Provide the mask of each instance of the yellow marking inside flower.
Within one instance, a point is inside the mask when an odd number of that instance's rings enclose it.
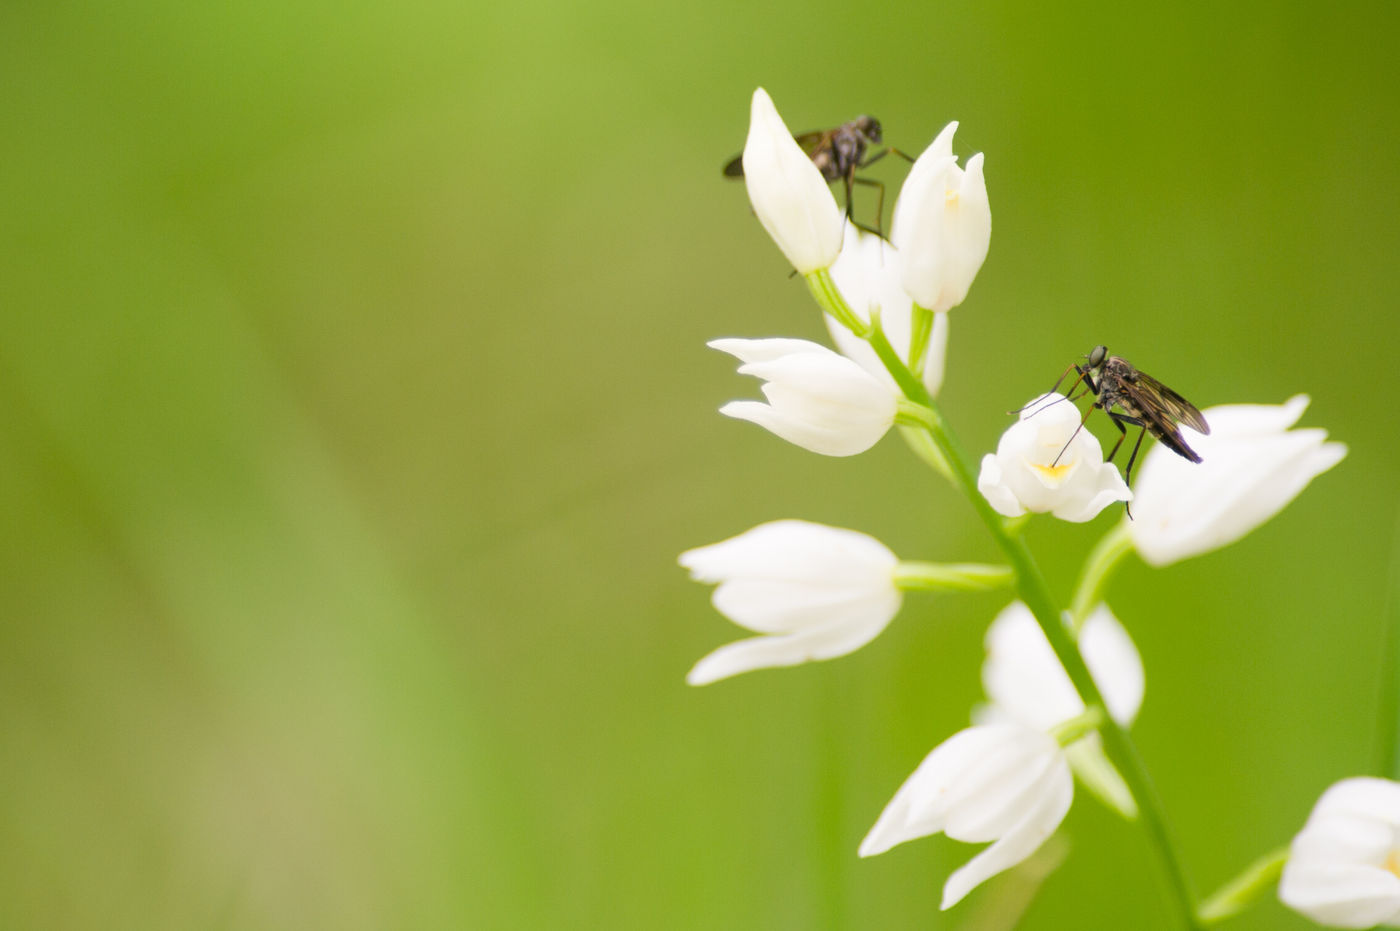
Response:
[[[1046,479],[1053,482],[1058,482],[1071,469],[1071,463],[1064,463],[1057,465],[1041,465],[1034,462],[1029,464],[1042,475]]]
[[[1400,877],[1400,850],[1392,849],[1389,853],[1384,864],[1384,868],[1398,877]]]

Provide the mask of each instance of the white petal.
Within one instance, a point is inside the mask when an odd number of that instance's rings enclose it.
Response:
[[[1055,517],[1071,522],[1087,522],[1097,516],[1103,509],[1116,502],[1132,500],[1133,494],[1114,465],[1104,462],[1095,467],[1089,462],[1078,473],[1083,476],[1082,488],[1076,488],[1076,495],[1062,495],[1051,512]]]
[[[949,335],[949,314],[936,312],[926,352],[922,380],[930,395],[936,397],[940,391],[945,372],[947,348]]]
[[[963,302],[988,253],[991,230],[991,215],[983,174],[983,155],[979,153],[969,159],[955,199],[949,202],[945,246],[947,253],[942,292],[937,303],[929,306],[932,310],[947,311]]]
[[[1030,730],[1020,742],[1003,748],[964,773],[950,789],[950,795],[958,799],[956,808],[950,811],[944,831],[952,839],[973,843],[990,842],[1010,831],[1037,802],[1053,772],[1066,765],[1062,751],[1052,737]]]
[[[777,634],[728,644],[701,660],[688,676],[691,684],[701,684],[759,667],[791,665],[814,659],[825,659],[852,651],[879,634],[899,610],[903,595],[893,582],[897,557],[871,536],[803,521],[786,520],[763,524],[726,541],[682,553],[679,561],[697,580],[720,583],[712,598],[717,609],[735,622],[759,632]]]
[[[941,831],[947,814],[949,788],[968,765],[1005,740],[1005,729],[1011,725],[973,726],[958,732],[932,750],[897,791],[861,844],[858,855],[865,857],[880,854],[900,843]]]
[[[1332,786],[1321,796],[1313,812],[1313,818],[1337,815],[1351,815],[1368,817],[1400,829],[1400,783],[1390,780],[1371,777],[1357,777],[1338,782]]]
[[[818,343],[807,340],[787,338],[746,339],[736,338],[722,338],[709,341],[707,346],[734,356],[745,363],[753,363],[770,361],[794,354],[809,353],[818,354],[827,353],[831,351]]]
[[[785,667],[842,656],[854,651],[878,636],[886,625],[865,623],[849,625],[834,624],[789,635],[757,637],[726,644],[701,659],[686,677],[689,685],[702,685],[756,669]]]
[[[1126,727],[1132,723],[1141,707],[1145,690],[1145,675],[1141,657],[1127,631],[1105,604],[1100,604],[1085,622],[1079,638],[1081,652],[1114,720]]]
[[[1400,878],[1385,870],[1360,868],[1351,865],[1295,867],[1291,859],[1285,867],[1279,886],[1279,898],[1287,905],[1321,924],[1336,927],[1361,929],[1370,928],[1382,922],[1393,924],[1400,915]]]
[[[1233,543],[1275,515],[1301,492],[1313,478],[1337,464],[1348,452],[1343,444],[1325,442],[1326,431],[1311,429],[1269,433],[1262,428],[1291,424],[1307,401],[1300,395],[1281,407],[1237,405],[1229,409],[1211,408],[1206,413],[1213,432],[1208,438],[1192,433],[1189,441],[1205,460],[1199,465],[1187,462],[1159,445],[1150,452],[1140,472],[1130,532],[1135,546],[1146,561],[1158,567]],[[1232,418],[1220,415],[1221,409],[1233,414]]]
[[[978,482],[978,489],[998,513],[1008,517],[1019,517],[1027,512],[1007,483],[997,456],[989,453],[983,456]]]
[[[959,125],[957,121],[952,121],[943,128],[933,141],[916,160],[905,180],[893,209],[891,232],[891,241],[897,245],[910,241],[911,225],[918,221],[918,216],[931,196],[929,192],[936,189],[939,197],[943,195],[942,179],[946,163],[951,159],[955,162],[952,151],[953,137]]]
[[[692,572],[692,577],[699,581],[714,582],[737,576],[787,576],[796,580],[819,579],[840,579],[854,584],[884,577],[886,583],[898,560],[895,554],[877,540],[864,533],[801,520],[786,519],[764,523],[722,542],[686,551],[679,558],[680,564]]]
[[[983,686],[989,698],[1019,722],[1039,730],[1047,730],[1082,712],[1085,707],[1029,609],[1019,600],[1002,610],[989,628],[985,640],[987,656],[982,668]],[[1144,674],[1140,657],[1126,631],[1104,604],[1099,606],[1087,619],[1078,637],[1081,653],[1112,714],[1120,724],[1130,724],[1141,705],[1144,689]]]
[[[869,322],[871,309],[880,310],[882,329],[900,359],[908,359],[912,333],[913,301],[903,290],[901,285],[903,262],[898,250],[890,243],[874,235],[861,232],[854,225],[848,224],[841,254],[831,269],[832,279],[854,313],[860,320]],[[856,362],[894,391],[896,384],[869,344],[827,315],[825,319],[833,340],[842,353]],[[941,384],[947,336],[947,319],[940,315],[935,319],[923,366],[923,382],[935,395]]]
[[[1064,396],[1056,394],[1040,397],[1022,409],[1020,419],[1004,432],[997,445],[994,470],[985,458],[978,487],[1000,514],[1019,516],[1018,510],[1053,513],[1059,518],[1078,522],[1090,519],[1114,501],[1130,500],[1132,494],[1112,466],[1103,462],[1101,446],[1090,432],[1079,429],[1082,417],[1073,405],[1065,402]]]
[[[834,580],[807,579],[799,580],[736,578],[720,583],[711,600],[718,611],[742,626],[761,633],[795,632],[807,627],[823,627],[832,623],[877,623],[882,627],[899,611],[902,593],[886,580],[882,585],[844,584]]]
[[[853,456],[866,451],[882,438],[890,423],[880,427],[878,422],[870,424],[868,429],[861,431],[837,430],[827,426],[794,419],[768,405],[757,402],[731,402],[720,409],[721,414],[751,422],[763,427],[781,438],[812,452],[835,457]]]
[[[1400,878],[1393,870],[1400,853],[1400,783],[1374,778],[1356,778],[1336,783],[1320,798],[1303,830],[1294,838],[1279,886],[1280,900],[1318,922],[1338,927],[1367,928],[1380,923],[1393,924],[1400,920]]]
[[[892,240],[904,256],[903,289],[919,305],[933,310],[939,304],[945,278],[947,259],[945,240],[949,233],[945,226],[946,194],[952,174],[957,171],[956,159],[952,155],[926,161],[927,153],[918,160],[908,176],[894,211],[892,222]]]
[[[946,910],[956,904],[978,885],[987,879],[1020,863],[1036,851],[1055,831],[1063,820],[1072,802],[1073,781],[1066,763],[1061,759],[1058,768],[1047,777],[1047,782],[1035,805],[1017,825],[949,877],[944,887],[941,909]]]
[[[842,214],[825,180],[811,159],[798,145],[778,114],[769,96],[761,87],[753,94],[750,129],[743,156],[745,179],[751,202],[761,223],[799,273],[806,274],[831,265],[841,249]]]
[[[891,386],[876,379],[857,363],[818,344],[800,340],[727,340],[712,341],[711,346],[746,360],[738,371],[765,379],[762,389],[770,404],[743,401],[730,403],[720,409],[725,415],[754,422],[792,443],[825,455],[846,456],[862,452],[876,444],[893,423],[898,406]]]

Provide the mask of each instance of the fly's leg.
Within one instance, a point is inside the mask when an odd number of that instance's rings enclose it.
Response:
[[[1132,470],[1146,432],[1146,423],[1141,419],[1125,414],[1110,412],[1110,417],[1120,432],[1120,436],[1105,461],[1111,461],[1126,437],[1126,425],[1137,426],[1141,428],[1125,470],[1125,483],[1130,485]],[[1125,501],[1125,511],[1132,520],[1130,505]]]
[[[1049,391],[1033,400],[1021,408],[1006,413],[1017,414],[1038,403],[1050,394],[1054,394],[1072,369],[1079,374],[1068,390],[1065,397],[1044,405],[1041,409],[1047,408],[1060,400],[1076,400],[1083,397],[1084,392],[1075,397],[1070,397],[1082,382],[1086,382],[1088,391],[1094,395],[1098,395],[1098,388],[1089,372],[1076,364],[1072,364],[1060,376]],[[1041,411],[1037,410],[1036,415]]]
[[[1083,428],[1088,418],[1099,405],[1096,403],[1090,405],[1084,414],[1079,425],[1076,428],[1051,464],[1051,468],[1055,467],[1064,453],[1077,435]]]
[[[911,156],[896,148],[891,146],[883,149],[861,163],[859,167],[866,167],[878,161],[887,155],[892,154],[896,155],[911,163],[915,161],[915,157]]]
[[[877,202],[877,222],[875,230],[852,220],[858,228],[873,233],[883,239],[882,225],[883,221],[883,203],[885,195],[885,185],[880,181],[874,179],[859,177],[852,175],[849,180],[854,183],[877,188],[879,192]],[[850,216],[849,207],[850,189],[848,185],[848,219]]]

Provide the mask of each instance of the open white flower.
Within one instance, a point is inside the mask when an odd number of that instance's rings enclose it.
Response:
[[[893,579],[898,558],[876,539],[858,532],[797,520],[781,520],[763,524],[729,540],[681,553],[679,561],[697,581],[719,583],[712,597],[715,608],[734,622],[764,635],[731,643],[701,659],[686,678],[691,685],[699,685],[758,668],[787,666],[844,655],[864,645],[880,633],[899,610],[903,598]]]
[[[1289,430],[1310,403],[1307,395],[1297,395],[1282,405],[1225,405],[1203,411],[1212,430],[1208,437],[1182,427],[1183,437],[1204,461],[1193,465],[1159,444],[1146,456],[1135,485],[1130,533],[1135,548],[1149,565],[1162,566],[1233,543],[1275,515],[1301,492],[1313,478],[1337,464],[1347,453],[1346,445],[1328,441],[1325,429]]]
[[[1027,512],[1048,513],[1071,522],[1087,522],[1112,502],[1130,500],[1134,497],[1113,465],[1104,462],[1100,442],[1087,430],[1079,429],[1082,417],[1073,404],[1067,403],[1062,395],[1052,394],[1039,398],[1020,412],[1020,419],[1001,436],[996,453],[984,456],[977,486],[995,510],[1006,516],[1017,517]]]
[[[980,724],[1010,719],[1045,732],[1082,713],[1086,708],[1036,620],[1023,602],[1009,604],[991,624],[985,639],[987,653],[982,669],[982,682],[991,704],[977,709],[973,720]],[[1131,639],[1106,604],[1099,605],[1084,622],[1077,637],[1079,649],[1112,717],[1122,726],[1130,726],[1141,706],[1145,686],[1143,663]],[[1098,732],[1090,732],[1064,749],[1071,766],[1078,779],[1106,804],[1130,818],[1137,816],[1137,803],[1125,782],[1106,756]]]
[[[757,88],[752,97],[750,128],[742,158],[746,185],[753,208],[761,223],[797,271],[803,275],[832,265],[841,248],[843,216],[826,181],[808,154],[801,149],[779,115],[764,88]]]
[[[981,671],[985,692],[998,707],[1023,724],[1045,731],[1084,712],[1085,707],[1033,615],[1025,604],[1017,600],[1001,611],[984,637],[987,654]],[[1142,704],[1145,682],[1142,661],[1128,633],[1105,604],[1100,604],[1083,624],[1078,636],[1078,646],[1113,718],[1125,727],[1131,724]]]
[[[1279,897],[1285,904],[1321,924],[1343,928],[1400,927],[1400,783],[1376,778],[1351,778],[1334,784],[1319,799],[1302,831],[1295,837],[1279,886]]]
[[[720,408],[721,414],[755,423],[792,443],[823,455],[844,456],[859,454],[874,445],[890,428],[897,412],[897,399],[892,386],[875,378],[858,363],[819,344],[804,340],[775,338],[758,340],[718,339],[707,344],[742,360],[739,372],[765,379],[762,390],[769,402],[733,401]]]
[[[933,311],[946,311],[962,303],[987,254],[991,229],[991,215],[983,172],[983,156],[980,152],[967,160],[966,169],[959,168],[951,147],[958,123],[952,122],[940,133],[912,167],[893,210],[891,240],[904,255],[903,288],[920,305]]]
[[[878,309],[885,335],[900,358],[908,362],[912,335],[914,303],[902,287],[903,259],[896,248],[876,235],[865,233],[847,222],[841,251],[830,271],[832,279],[845,301],[859,319],[869,322],[871,308]],[[829,315],[824,315],[830,335],[841,352],[896,390],[895,382],[868,342],[857,337]],[[936,396],[943,380],[948,332],[948,314],[937,312],[919,373],[931,395]]]
[[[941,908],[948,909],[980,883],[1028,858],[1057,829],[1072,803],[1073,781],[1066,758],[1055,739],[1042,731],[1010,722],[976,726],[960,731],[934,749],[896,793],[858,849],[861,856],[877,855],[904,841],[940,832],[954,839],[972,843],[993,843],[950,876],[944,887]]]

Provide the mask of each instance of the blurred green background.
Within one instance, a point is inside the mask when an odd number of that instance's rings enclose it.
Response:
[[[1382,621],[1400,489],[1395,354],[1400,342],[1400,65],[1390,4],[975,4],[319,3],[10,3],[0,7],[0,309],[0,927],[54,929],[707,928],[1005,928],[1015,915],[1016,879],[990,883],[949,915],[936,912],[943,879],[974,850],[938,837],[862,862],[856,844],[927,750],[965,724],[979,689],[980,638],[1005,595],[913,596],[886,633],[851,658],[689,689],[682,677],[699,656],[740,635],[674,563],[678,552],[786,516],[869,531],[909,559],[994,560],[970,508],[891,439],[855,460],[822,459],[714,412],[757,388],[703,342],[719,336],[823,335],[815,309],[719,167],[743,145],[752,88],[764,84],[795,131],[876,113],[891,143],[918,152],[949,119],[961,119],[957,152],[985,151],[995,227],[989,261],[953,324],[944,407],[969,450],[989,450],[1015,407],[1100,341],[1204,405],[1313,396],[1303,424],[1327,427],[1352,453],[1273,522],[1232,548],[1157,572],[1130,562],[1110,596],[1145,657],[1149,690],[1136,732],[1203,893],[1293,835],[1324,786],[1371,768]],[[1025,928],[1170,928],[1162,874],[1141,833],[1080,795],[1063,828],[1066,858],[1024,913]],[[1036,521],[1029,536],[1061,598],[1113,511],[1087,527]],[[1272,901],[1231,927],[1307,927]],[[874,172],[896,190],[905,168],[890,158]]]

